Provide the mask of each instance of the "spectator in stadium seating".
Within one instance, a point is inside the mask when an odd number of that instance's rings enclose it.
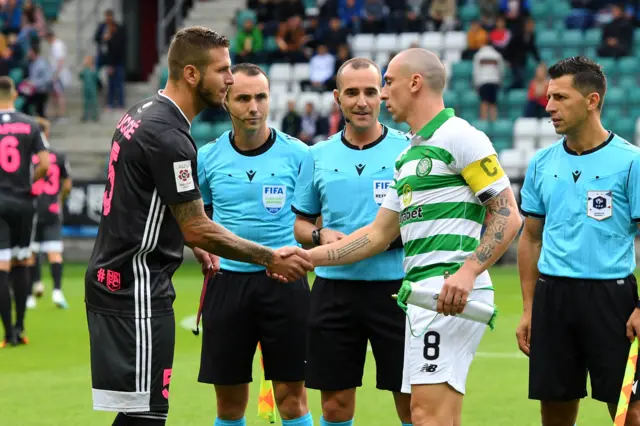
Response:
[[[71,75],[67,61],[67,51],[66,46],[63,41],[56,37],[53,31],[49,30],[46,35],[46,39],[50,47],[50,55],[49,60],[53,73],[53,89],[51,93],[54,106],[57,110],[54,118],[60,119],[64,119],[66,112],[66,100],[64,92],[71,82]]]
[[[276,40],[279,50],[277,53],[277,59],[292,63],[305,62],[307,59],[302,49],[307,39],[304,29],[302,25],[302,20],[300,16],[292,16],[286,21],[280,24],[276,36]]]
[[[261,30],[257,27],[252,19],[246,18],[242,24],[242,28],[237,31],[236,35],[234,49],[235,57],[235,62],[240,62],[259,63],[263,62],[263,35]]]
[[[496,19],[495,27],[489,34],[490,41],[492,46],[499,52],[503,54],[509,44],[512,35],[510,30],[506,26],[506,21],[504,17],[501,16]]]
[[[281,131],[287,134],[295,136],[300,134],[302,130],[301,123],[301,117],[296,110],[296,100],[289,100],[287,106],[287,113],[283,116],[281,127]]]
[[[528,98],[524,113],[524,117],[533,118],[542,118],[548,116],[546,109],[548,101],[547,95],[548,83],[547,68],[544,63],[540,63],[537,67],[534,77],[529,83]]]
[[[334,68],[334,73],[330,80],[327,82],[327,86],[328,90],[332,90],[336,89],[336,75],[341,66],[348,60],[352,57],[348,44],[344,43],[344,44],[339,45],[337,50]]]
[[[107,106],[111,109],[124,109],[125,73],[126,43],[125,32],[121,25],[117,24],[114,20],[107,26],[103,35],[103,39],[106,44],[106,52],[103,65],[107,67],[108,81],[108,95]]]
[[[376,33],[384,32],[386,26],[385,22],[388,14],[388,9],[383,0],[366,0],[362,10],[361,27],[361,31],[364,33]]]
[[[467,60],[472,60],[475,53],[482,47],[488,44],[489,38],[489,34],[481,25],[480,21],[473,21],[470,25],[469,29],[467,33],[467,48],[463,51],[462,55],[462,59]]]
[[[279,21],[285,21],[294,16],[299,16],[304,20],[306,16],[306,10],[304,4],[302,0],[280,0],[275,6],[277,9],[276,16]]]
[[[98,25],[94,37],[94,41],[97,46],[97,57],[96,66],[98,70],[104,65],[106,54],[107,56],[108,45],[107,47],[108,42],[104,37],[107,31],[107,29],[115,23],[114,14],[113,10],[109,9],[104,12],[104,21]]]
[[[0,12],[0,19],[4,26],[4,33],[19,33],[22,23],[22,10],[21,5],[18,4],[17,0],[8,0],[6,4],[2,8]]]
[[[274,24],[277,20],[276,14],[276,10],[272,5],[270,0],[248,0],[247,7],[255,12],[257,21],[257,26],[262,30],[264,35],[272,35],[271,31],[270,31],[275,24]]]
[[[335,73],[335,64],[336,60],[334,55],[329,52],[327,46],[320,44],[318,46],[316,54],[312,56],[309,64],[310,74],[309,80],[301,83],[303,90],[310,90],[318,92],[322,92],[328,89],[327,84]]]
[[[353,33],[360,33],[360,20],[363,12],[364,0],[338,0],[338,15],[342,21],[343,25]]]
[[[624,13],[624,5],[620,4],[614,4],[611,9],[613,20],[604,26],[602,34],[602,43],[598,50],[598,55],[602,57],[612,57],[617,58],[630,55],[633,41],[633,28],[631,23]]]
[[[583,30],[592,27],[594,22],[594,14],[597,10],[600,2],[597,0],[571,0],[571,5],[572,9],[566,20],[566,25],[568,29],[581,29]]]
[[[46,34],[46,21],[41,7],[38,3],[37,5],[31,0],[25,0],[23,4],[22,10],[23,18],[23,25],[28,24],[32,25],[35,29],[40,37],[44,37]]]
[[[311,146],[314,142],[314,138],[319,134],[319,130],[322,130],[318,127],[320,116],[315,110],[314,104],[311,102],[306,102],[304,114],[301,117],[301,131],[298,138],[302,141]]]
[[[527,18],[524,26],[521,31],[514,30],[509,43],[503,55],[510,65],[513,77],[513,81],[509,89],[520,88],[525,88],[525,75],[528,56],[531,54],[536,61],[540,63],[540,55],[536,45],[535,34],[535,21],[531,18]]]
[[[386,83],[385,79],[384,81],[384,76],[388,68],[389,64],[393,58],[397,55],[397,52],[390,52],[389,56],[389,60],[388,60],[386,65],[384,65],[381,69],[382,80],[381,83],[382,87],[384,87]]]
[[[347,44],[347,40],[349,32],[347,28],[343,26],[341,19],[338,17],[332,17],[329,22],[329,27],[324,33],[322,37],[323,43],[327,45],[329,49],[332,53],[337,54],[338,49],[340,45]]]
[[[339,0],[324,0],[324,3],[318,1],[319,11],[319,16],[322,26],[329,22],[331,18],[337,16],[337,12],[339,8]]]
[[[430,20],[426,27],[431,31],[447,31],[455,29],[456,21],[457,7],[456,0],[431,0],[429,11]]]
[[[474,55],[473,62],[473,80],[474,86],[478,92],[480,99],[480,119],[495,121],[497,118],[497,104],[498,94],[504,75],[504,61],[502,56],[491,44],[483,47]]]
[[[0,76],[5,76],[9,75],[10,70],[14,67],[15,63],[12,59],[12,52],[10,47],[5,44],[0,53]]]
[[[47,60],[40,55],[40,44],[34,44],[29,51],[28,55],[29,63],[29,69],[28,78],[20,84],[21,92],[25,97],[25,102],[23,106],[23,112],[27,114],[31,114],[31,107],[34,107],[36,115],[41,117],[45,117],[45,108],[47,100],[53,84],[53,72]]]
[[[82,82],[83,90],[83,114],[81,120],[85,122],[90,119],[97,123],[99,116],[98,85],[99,77],[95,65],[94,56],[88,55],[84,57],[83,69],[80,71],[79,76]]]
[[[477,0],[477,3],[479,10],[481,18],[483,18],[489,22],[494,22],[497,16],[498,12],[498,4],[497,0]]]
[[[332,104],[330,112],[327,118],[328,130],[327,135],[329,137],[341,131],[345,124],[344,116],[343,115],[338,104],[334,102]]]

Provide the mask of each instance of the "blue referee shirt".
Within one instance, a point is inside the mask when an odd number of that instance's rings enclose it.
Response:
[[[385,126],[381,137],[361,150],[347,141],[343,131],[312,147],[302,169],[293,204],[293,211],[304,217],[315,218],[322,215],[324,227],[341,232],[347,235],[372,222],[375,218],[393,178],[395,161],[398,156],[409,144],[408,138],[402,133]],[[315,268],[316,275],[326,279],[363,280],[370,281],[403,279],[403,249],[391,249],[365,260],[349,265]]]
[[[302,164],[307,155],[309,149],[304,143],[284,133],[272,129],[268,141],[257,149],[249,151],[240,151],[234,143],[231,132],[226,132],[215,141],[203,146],[198,153],[198,175],[203,202],[213,207],[213,220],[240,237],[274,249],[286,246],[298,245],[293,234],[295,215],[291,210],[291,203]],[[265,270],[262,266],[220,258],[221,269],[238,272],[253,272]]]
[[[524,215],[545,218],[541,253],[537,267],[541,273],[553,276],[587,279],[619,279],[630,275],[635,269],[634,239],[637,231],[637,223],[640,219],[640,149],[612,133],[605,143],[580,155],[570,150],[564,140],[536,153],[528,168],[521,194]]]

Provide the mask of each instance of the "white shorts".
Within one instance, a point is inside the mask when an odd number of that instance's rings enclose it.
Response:
[[[410,304],[407,312],[408,316],[406,326],[402,393],[411,393],[411,385],[448,383],[451,387],[461,394],[465,393],[466,380],[471,363],[487,326],[483,324],[458,317],[441,315],[434,311],[424,309]],[[469,299],[480,301],[490,304],[494,304],[494,293],[488,273],[484,272],[478,279]],[[441,288],[444,282],[443,277],[436,277],[424,281],[419,284],[432,287]]]

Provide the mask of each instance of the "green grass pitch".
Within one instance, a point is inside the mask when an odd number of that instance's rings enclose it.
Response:
[[[63,312],[55,308],[50,301],[51,280],[47,280],[47,291],[36,309],[27,313],[27,328],[30,341],[29,346],[0,350],[0,392],[2,404],[0,426],[36,426],[111,425],[114,413],[92,412],[88,339],[83,297],[84,266],[68,264],[65,268],[64,289],[71,308]],[[527,399],[528,366],[526,358],[519,354],[515,337],[515,329],[521,313],[520,288],[516,269],[512,267],[497,267],[490,270],[496,290],[496,299],[500,312],[496,329],[486,332],[469,375],[463,415],[463,426],[540,426],[538,404]],[[171,407],[168,426],[213,425],[215,414],[215,395],[212,386],[201,384],[196,381],[199,363],[200,339],[178,324],[196,313],[202,280],[199,270],[194,264],[185,264],[176,274],[174,281],[178,296],[175,305],[177,323],[175,358],[170,394]],[[390,393],[375,390],[375,362],[369,352],[363,386],[358,392],[355,424],[365,426],[399,425]],[[587,398],[582,404],[578,426],[611,424],[603,405]],[[269,425],[257,416],[258,362],[254,366],[254,381],[246,419],[249,426]],[[320,418],[319,393],[310,390],[309,403],[317,426]],[[48,268],[45,264],[43,275],[47,278]]]

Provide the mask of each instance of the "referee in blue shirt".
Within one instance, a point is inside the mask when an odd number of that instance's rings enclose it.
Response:
[[[367,350],[367,342],[371,344],[377,367],[377,388],[394,392],[396,408],[402,424],[410,424],[410,395],[400,393],[403,374],[405,316],[390,297],[400,288],[404,275],[402,246],[399,241],[386,251],[372,258],[350,265],[317,268],[310,300],[306,386],[321,391],[322,411],[321,426],[352,426],[355,409],[356,388],[361,386]],[[373,221],[393,179],[395,159],[410,145],[407,136],[378,122],[381,103],[381,74],[376,64],[367,58],[353,58],[343,64],[337,73],[337,89],[333,92],[347,123],[343,131],[313,146],[300,174],[292,207],[298,216],[295,225],[295,238],[304,245],[329,244]],[[316,219],[322,215],[322,226],[318,226]]]
[[[634,241],[640,218],[640,149],[602,127],[600,117],[606,90],[606,80],[600,65],[582,56],[559,61],[549,69],[548,110],[557,133],[564,135],[562,140],[537,152],[529,165],[522,190],[522,210],[527,217],[519,245],[518,260],[523,297],[524,311],[517,333],[519,347],[529,358],[529,398],[542,401],[542,425],[572,426],[576,421],[580,399],[587,396],[586,381],[589,373],[593,398],[606,403],[613,420],[621,388],[631,341],[640,331],[640,313],[636,281]],[[637,393],[632,393],[626,425],[640,425],[640,407]]]
[[[264,360],[265,378],[274,382],[275,401],[285,426],[313,426],[313,421],[307,407],[306,391],[304,387],[307,319],[310,291],[306,277],[295,282],[281,283],[268,277],[263,266],[220,258],[220,272],[207,285],[202,308],[203,336],[199,382],[214,384],[217,398],[217,417],[213,426],[244,426],[255,351],[260,341]],[[268,77],[258,65],[243,63],[232,67],[235,83],[229,89],[224,106],[232,118],[233,131],[224,133],[217,140],[202,147],[198,153],[198,176],[205,210],[213,210],[213,220],[243,238],[273,248],[285,245],[297,245],[292,232],[296,215],[291,211],[291,203],[302,164],[308,153],[307,144],[267,126],[270,96]]]

